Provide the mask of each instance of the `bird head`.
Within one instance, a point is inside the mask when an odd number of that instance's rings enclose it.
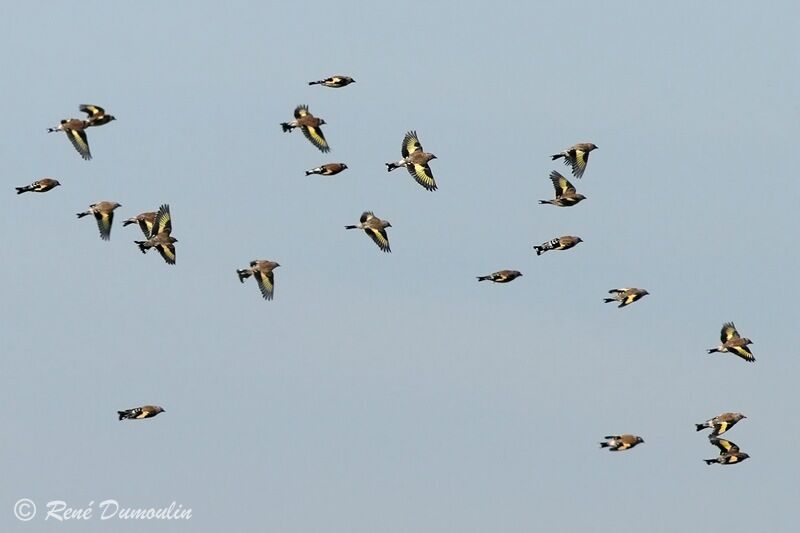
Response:
[[[437,159],[437,156],[434,154],[430,154],[430,158],[431,160],[436,159]]]
[[[56,180],[54,183],[54,187],[59,186],[61,185],[59,181]]]
[[[582,238],[578,237],[577,236],[576,242],[581,243],[579,242],[584,242]]]
[[[388,221],[384,221],[385,223],[384,227],[392,227],[392,224]]]
[[[155,412],[158,413],[165,412],[165,411],[162,407],[158,406],[155,406]]]
[[[642,437],[637,436],[636,441],[638,443],[643,443],[645,442]]]
[[[327,124],[325,120],[323,119],[319,119],[319,125],[323,125]]]
[[[346,164],[342,163],[341,164],[342,169],[348,169],[348,166]]]
[[[115,201],[114,205],[114,209],[115,208],[121,207],[121,204],[120,203],[116,203]]]
[[[587,197],[582,194],[579,193],[575,195],[575,197],[578,201],[585,200]]]
[[[595,144],[591,143],[589,145],[590,151],[598,148]]]

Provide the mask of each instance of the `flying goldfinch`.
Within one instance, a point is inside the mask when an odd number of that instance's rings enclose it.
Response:
[[[709,438],[717,437],[725,433],[741,420],[748,417],[740,413],[725,412],[706,421],[700,424],[695,424],[697,432],[707,428],[712,428]]]
[[[618,451],[624,451],[632,448],[645,441],[641,437],[630,434],[605,436],[606,441],[600,443],[600,448],[609,448],[609,451],[615,452]]]
[[[419,141],[416,131],[408,131],[405,136],[402,143],[401,152],[403,159],[396,162],[385,163],[389,172],[397,168],[405,167],[413,178],[422,186],[429,191],[435,191],[437,188],[429,163],[432,159],[437,159],[436,155],[424,151]]]
[[[299,105],[294,112],[295,121],[280,123],[284,132],[290,132],[295,128],[299,127],[307,139],[324,154],[330,150],[329,146],[320,127],[326,123],[323,119],[313,116],[309,111],[307,105]]]
[[[44,178],[33,182],[29,185],[15,188],[18,195],[26,192],[32,192],[43,193],[61,185],[57,180],[50,178]]]
[[[241,269],[237,269],[238,276],[241,283],[251,276],[255,277],[262,296],[265,300],[272,300],[274,292],[274,275],[273,270],[281,265],[276,262],[265,260],[254,260],[250,262],[250,268]]]
[[[339,75],[335,75],[325,79],[316,81],[308,82],[308,85],[322,85],[326,87],[335,88],[339,88],[344,87],[352,83],[355,83],[355,80],[351,77]]]
[[[540,200],[538,204],[549,204],[561,207],[569,207],[574,205],[587,198],[582,194],[577,193],[575,187],[562,175],[556,171],[552,171],[550,175],[550,180],[552,181],[555,191],[555,198],[551,200]]]
[[[491,281],[494,283],[507,283],[512,281],[518,277],[524,276],[521,272],[514,270],[501,270],[485,276],[478,276],[477,279],[479,282],[484,281]]]
[[[739,463],[750,457],[748,454],[740,452],[739,447],[734,443],[725,439],[715,438],[711,438],[710,443],[720,449],[720,453],[716,458],[708,459],[704,459],[705,463],[709,465],[717,463],[717,464],[726,465]]]
[[[110,240],[110,234],[114,216],[114,210],[122,205],[118,203],[107,201],[103,201],[90,205],[86,212],[77,213],[77,217],[81,218],[88,215],[94,215],[97,223],[101,238],[106,241]]]
[[[741,337],[732,322],[727,322],[722,326],[720,338],[722,343],[718,347],[706,350],[708,354],[717,352],[732,353],[749,362],[755,362],[755,358],[748,346],[749,344],[753,344],[751,340],[746,338]]]
[[[342,163],[328,163],[304,172],[306,176],[316,174],[324,176],[332,176],[337,174],[348,168],[346,164]]]
[[[577,178],[581,178],[587,165],[590,152],[598,148],[594,143],[579,143],[557,154],[551,156],[552,160],[556,160],[563,157],[565,164],[571,166],[573,175]]]
[[[89,104],[84,104],[79,107],[80,111],[86,113],[87,117],[86,121],[87,123],[86,127],[100,126],[117,119],[112,115],[106,114],[105,110],[101,107]]]
[[[74,147],[84,160],[91,160],[92,158],[85,129],[89,126],[88,122],[80,119],[62,119],[60,124],[53,128],[48,128],[48,132],[54,132],[63,131]]]
[[[580,237],[572,236],[562,236],[553,239],[538,246],[534,246],[537,256],[551,250],[564,250],[569,249],[575,246],[579,243],[584,241]]]
[[[370,211],[364,211],[361,216],[359,225],[347,225],[344,229],[363,229],[365,232],[383,252],[391,252],[386,228],[392,227],[391,223],[387,220],[383,220],[377,217]]]
[[[131,224],[138,224],[146,239],[149,239],[152,235],[152,229],[154,225],[157,214],[156,212],[145,212],[139,214],[134,217],[127,219],[123,222],[123,226],[127,226]]]
[[[649,292],[643,289],[635,288],[621,288],[617,289],[612,289],[607,292],[614,295],[613,297],[604,299],[604,303],[619,302],[618,308],[625,307],[649,294]]]
[[[147,406],[138,407],[117,412],[120,421],[126,419],[145,419],[154,417],[160,413],[165,411],[162,407],[158,406],[146,405]]]
[[[151,248],[155,248],[159,253],[167,264],[174,265],[176,261],[176,249],[174,244],[179,241],[171,235],[172,227],[170,210],[168,204],[164,204],[160,208],[156,215],[150,236],[146,241],[134,241],[139,247],[140,251],[144,254]]]

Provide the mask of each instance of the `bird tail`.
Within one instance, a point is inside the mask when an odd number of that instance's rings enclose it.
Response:
[[[717,460],[715,459],[704,459],[704,462],[708,465],[710,465],[717,462]]]
[[[294,126],[284,122],[285,123],[281,123],[281,125],[283,132],[291,132],[294,128]]]
[[[322,168],[320,167],[318,167],[313,169],[305,171],[305,175],[308,176],[314,174],[319,174],[322,172]]]
[[[124,419],[130,418],[129,417],[129,413],[126,411],[117,411],[119,418],[120,421]]]
[[[604,302],[606,303],[610,303],[616,301],[614,298],[604,298]]]
[[[482,281],[490,280],[493,278],[490,276],[478,276],[477,279],[479,282]]]
[[[710,348],[712,349],[707,349],[707,354],[711,354],[713,353],[720,352],[720,350],[716,348]]]
[[[60,131],[58,127],[54,128],[48,128],[47,133],[56,132]]]
[[[237,269],[237,273],[240,281],[242,284],[248,278],[252,275],[252,271],[249,269]]]
[[[701,424],[695,424],[696,428],[696,431],[701,431],[707,427],[705,423]]]
[[[560,153],[551,156],[552,160],[556,160],[560,158],[564,158],[566,154]]]
[[[144,254],[147,252],[146,241],[134,241],[135,244],[139,246],[140,251]]]
[[[26,187],[16,187],[17,194],[21,194],[32,190],[29,186],[24,186]]]
[[[396,163],[386,163],[388,173],[395,169],[400,167],[401,166]]]
[[[345,229],[356,229],[359,227],[355,225],[347,225],[346,224]]]
[[[598,444],[600,444],[600,448],[605,448],[610,447],[610,444],[606,442],[602,442]]]
[[[541,204],[551,204],[552,202],[548,200],[539,200],[538,203]]]
[[[136,223],[138,222],[134,219],[128,219],[123,222],[123,227],[132,224]]]
[[[537,256],[540,256],[545,250],[543,246],[534,246]]]
[[[90,212],[89,211],[85,211],[87,212],[78,213],[75,215],[79,218],[81,218],[90,214]]]
[[[308,82],[308,86],[309,85],[323,84],[325,80],[319,80],[317,81]]]

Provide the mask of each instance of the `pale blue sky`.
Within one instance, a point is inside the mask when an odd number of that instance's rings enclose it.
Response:
[[[139,2],[134,4],[26,2],[9,5],[2,21],[5,137],[1,150],[6,165],[0,215],[4,242],[2,332],[0,530],[11,531],[487,532],[572,531],[794,531],[800,469],[792,453],[800,432],[792,423],[798,372],[796,211],[795,140],[799,138],[797,4],[588,2],[491,4],[410,2],[376,6],[346,1],[300,3]],[[111,497],[130,507],[161,507],[175,500],[195,514],[189,523],[19,523],[11,513],[15,501],[26,496],[41,506],[59,498],[78,508]],[[547,174],[568,169],[547,157],[575,143],[597,143],[584,179],[572,181],[589,199],[570,210],[536,205],[553,194]],[[139,230],[120,221],[169,202],[179,249],[176,267],[138,251]],[[749,416],[727,435],[753,457],[735,468],[703,465],[716,451],[692,425],[724,411],[742,411]],[[102,105],[119,120],[88,132],[94,160],[84,163],[62,135],[47,135],[46,128],[78,113],[81,102]],[[401,170],[388,174],[383,163],[398,159],[402,135],[413,128],[438,159],[431,163],[440,190],[429,194]],[[280,126],[302,102],[324,119],[331,154],[321,154],[297,132],[282,134]],[[706,352],[728,319],[754,341],[755,364]],[[275,301],[264,302],[252,280],[240,286],[234,271],[256,258],[277,260]],[[366,208],[391,221],[392,254],[382,254],[364,234],[344,231]],[[121,202],[109,243],[100,241],[94,221],[74,216],[99,199]],[[596,446],[603,435],[621,432],[640,434],[647,442],[626,454],[608,454]],[[601,303],[609,287],[642,286],[652,294],[626,310]],[[150,403],[163,405],[167,412],[148,422],[118,423],[115,410]],[[584,237],[577,249],[536,256],[531,246],[565,233]],[[52,175],[64,185],[44,195],[15,195],[13,188]],[[477,284],[475,276],[510,267],[526,274],[509,285]],[[358,83],[338,91],[305,84],[332,74],[351,74]],[[346,162],[351,169],[333,178],[303,176],[305,170],[327,162]]]

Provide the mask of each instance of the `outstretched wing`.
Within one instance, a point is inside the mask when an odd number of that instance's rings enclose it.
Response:
[[[410,154],[418,151],[422,151],[422,147],[417,135],[416,131],[408,131],[403,140],[401,151],[403,158],[406,158]]]
[[[387,233],[385,229],[365,228],[365,231],[370,237],[379,247],[383,252],[391,252]]]
[[[264,299],[269,300],[273,300],[274,286],[274,275],[273,271],[264,272],[260,271],[256,271],[254,272],[258,286]]]
[[[151,229],[151,238],[163,232],[170,234],[172,229],[170,209],[168,204],[163,204],[159,209],[156,215],[156,217]]]
[[[740,336],[735,327],[734,323],[730,322],[726,322],[723,326],[721,330],[720,337],[721,341],[724,343],[734,338],[739,338]]]
[[[301,129],[306,138],[323,153],[328,153],[330,149],[322,131],[319,127],[307,126],[302,126]]]
[[[433,176],[431,169],[428,164],[411,164],[406,167],[411,176],[415,179],[415,181],[429,191],[434,191],[438,189]]]
[[[84,160],[88,160],[92,159],[86,133],[84,130],[65,129],[65,132],[73,146],[78,152]]]

